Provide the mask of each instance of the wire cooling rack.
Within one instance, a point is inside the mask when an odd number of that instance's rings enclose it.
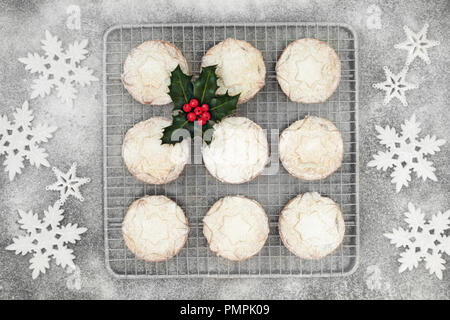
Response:
[[[138,278],[171,277],[216,277],[339,276],[351,274],[357,268],[359,247],[358,150],[358,109],[357,42],[356,35],[349,26],[339,24],[294,23],[269,23],[265,24],[223,24],[125,25],[113,27],[106,31],[104,39],[104,216],[106,265],[117,277]],[[168,185],[152,185],[141,183],[129,174],[121,158],[121,149],[123,138],[128,129],[138,122],[156,115],[170,117],[170,106],[153,107],[143,105],[131,98],[121,83],[122,64],[130,50],[146,40],[157,39],[170,41],[182,51],[193,73],[198,74],[200,70],[201,58],[209,48],[229,37],[246,40],[262,52],[266,66],[266,85],[255,97],[245,104],[238,106],[238,115],[245,116],[256,122],[266,131],[271,148],[271,163],[262,175],[247,183],[235,185],[221,183],[209,174],[201,162],[201,154],[198,147],[192,146],[193,164],[188,164],[179,178]],[[185,247],[176,257],[164,262],[152,263],[138,259],[126,248],[121,233],[121,223],[129,205],[136,199],[146,195],[166,195],[182,207],[188,217],[190,232]],[[335,252],[320,260],[303,260],[293,255],[284,247],[278,234],[277,224],[280,212],[286,203],[297,195],[309,191],[315,191],[332,199],[339,204],[344,215],[346,231],[343,243]],[[213,203],[224,196],[238,194],[254,199],[264,207],[269,218],[270,232],[265,246],[257,255],[243,262],[232,262],[218,257],[208,249],[202,230],[202,218]],[[326,42],[337,51],[342,63],[342,77],[339,87],[328,101],[318,104],[301,104],[291,102],[281,90],[276,79],[275,64],[282,51],[290,42],[305,37],[312,37]],[[307,115],[314,115],[332,120],[340,130],[344,139],[345,151],[342,167],[326,179],[312,182],[301,181],[288,174],[279,162],[278,151],[278,137],[280,132],[292,123]]]

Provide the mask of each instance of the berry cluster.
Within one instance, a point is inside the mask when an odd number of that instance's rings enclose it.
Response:
[[[209,108],[208,104],[202,104],[200,107],[197,99],[191,99],[188,103],[183,105],[183,109],[187,114],[187,120],[191,122],[193,122],[197,120],[198,124],[202,126],[206,124],[208,120],[210,120],[211,116],[209,112]]]

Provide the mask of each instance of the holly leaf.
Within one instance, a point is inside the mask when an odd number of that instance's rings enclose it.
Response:
[[[169,89],[169,94],[174,104],[174,110],[181,110],[183,105],[189,102],[193,95],[193,85],[191,81],[192,75],[188,75],[184,74],[179,65],[171,72],[171,75]]]
[[[169,93],[174,103],[173,113],[172,116],[173,120],[171,125],[163,129],[162,144],[174,144],[180,142],[187,137],[201,136],[204,142],[209,144],[212,139],[213,127],[214,123],[218,123],[224,118],[234,113],[236,110],[239,94],[235,96],[230,96],[227,91],[225,95],[216,96],[216,92],[218,87],[217,82],[218,77],[215,72],[217,66],[203,67],[200,76],[192,85],[191,80],[192,76],[185,75],[179,66],[178,66],[171,74],[171,82],[169,86]],[[209,105],[210,120],[206,122],[203,126],[199,126],[197,121],[191,122],[187,120],[187,115],[182,108],[184,104],[189,102],[194,96],[201,104],[205,103]],[[187,131],[176,131],[180,129],[186,129]]]
[[[237,104],[240,94],[234,96],[230,96],[227,91],[225,95],[217,96],[211,99],[209,104],[210,106],[210,110],[211,118],[216,122],[220,122],[224,118],[232,114],[236,111]]]
[[[217,81],[218,78],[215,72],[217,65],[213,65],[215,66],[203,67],[200,75],[198,79],[194,83],[194,96],[199,100],[200,104],[206,103],[210,102],[211,99],[215,97],[218,86]]]
[[[175,131],[179,129],[187,129],[192,137],[194,131],[194,127],[193,123],[188,121],[185,114],[181,112],[172,116],[173,120],[171,126],[165,127],[163,131],[162,144],[173,144],[183,141],[184,137],[182,133],[174,135]]]

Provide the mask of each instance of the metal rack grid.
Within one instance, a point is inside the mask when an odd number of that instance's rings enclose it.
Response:
[[[107,268],[116,276],[131,278],[176,277],[220,277],[339,276],[351,274],[357,267],[359,251],[358,144],[358,109],[357,42],[356,35],[349,26],[340,24],[300,23],[220,24],[130,25],[114,26],[106,31],[104,38],[104,212],[105,250]],[[246,40],[262,52],[266,66],[266,85],[252,100],[238,107],[238,115],[246,116],[266,129],[271,149],[271,168],[252,181],[238,185],[223,184],[210,175],[202,164],[188,164],[178,179],[168,185],[150,185],[139,182],[130,175],[121,158],[121,147],[123,138],[128,129],[138,122],[156,115],[170,117],[170,106],[153,107],[143,105],[131,98],[121,83],[122,63],[131,49],[146,40],[159,39],[173,42],[183,53],[195,75],[199,73],[202,56],[207,50],[228,37]],[[129,205],[136,199],[146,195],[166,195],[183,208],[189,220],[190,232],[185,247],[176,257],[164,262],[152,263],[137,259],[125,246],[121,233],[121,223]],[[344,215],[346,231],[343,243],[335,252],[320,260],[303,260],[290,253],[283,245],[278,234],[277,224],[280,212],[286,203],[296,195],[310,191],[316,191],[331,198],[339,204]],[[236,194],[243,195],[256,200],[264,207],[269,218],[270,232],[265,246],[257,255],[243,262],[232,262],[218,257],[208,249],[202,230],[202,218],[212,204],[223,196]],[[279,87],[276,79],[275,64],[282,51],[290,42],[305,37],[312,37],[326,42],[336,50],[342,62],[342,77],[339,87],[328,101],[318,104],[300,104],[291,102]],[[340,130],[344,139],[345,151],[342,167],[326,179],[311,182],[301,181],[288,174],[278,160],[278,134],[293,122],[307,115],[316,115],[333,121]],[[202,159],[198,147],[193,147],[193,156]],[[271,174],[275,167],[276,174]]]

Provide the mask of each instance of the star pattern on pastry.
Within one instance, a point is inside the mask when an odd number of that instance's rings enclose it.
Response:
[[[166,63],[160,57],[156,57],[152,55],[148,55],[146,60],[144,64],[139,67],[139,71],[142,78],[144,82],[144,86],[149,86],[157,89],[161,88],[161,83],[158,76],[159,74],[163,74],[165,71],[163,67]]]
[[[301,82],[306,83],[308,87],[312,87],[316,81],[320,80],[320,76],[322,72],[322,63],[315,58],[312,54],[308,54],[306,58],[296,61],[297,72],[295,78],[297,81]]]
[[[428,55],[427,49],[439,45],[440,43],[439,41],[431,40],[427,39],[427,33],[429,25],[425,24],[423,28],[417,33],[413,32],[408,26],[404,26],[403,28],[406,34],[407,38],[404,42],[395,45],[394,47],[397,49],[402,49],[408,51],[407,56],[406,65],[408,65],[414,61],[416,57],[420,58],[428,64],[432,63]]]
[[[157,245],[164,241],[170,241],[170,234],[168,228],[170,222],[166,219],[162,217],[158,214],[153,214],[147,219],[143,225],[143,229],[145,229],[149,235],[148,239],[153,245]]]
[[[239,242],[245,242],[248,234],[253,227],[240,215],[235,215],[233,216],[226,216],[223,218],[222,225],[219,229],[221,232],[223,234],[229,239],[231,243],[236,244]]]
[[[408,105],[405,94],[405,92],[409,90],[419,88],[416,84],[407,83],[405,79],[408,69],[407,65],[402,69],[400,73],[395,74],[386,66],[383,68],[385,73],[386,79],[384,82],[373,84],[373,87],[377,89],[382,90],[386,92],[385,98],[383,104],[386,105],[394,98],[399,99],[404,106]]]
[[[61,205],[64,204],[68,197],[72,196],[76,198],[81,201],[85,201],[80,191],[80,187],[85,184],[91,182],[90,178],[81,178],[76,176],[77,163],[73,163],[70,169],[65,173],[64,173],[54,166],[52,169],[57,178],[57,181],[51,185],[47,186],[46,190],[56,191],[60,192],[60,197],[59,201]]]

